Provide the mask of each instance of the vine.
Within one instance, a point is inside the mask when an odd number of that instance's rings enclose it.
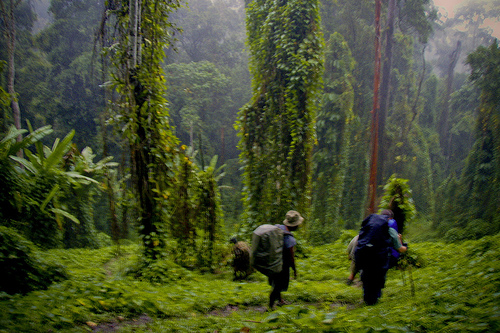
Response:
[[[165,207],[170,194],[169,189],[174,173],[174,160],[177,153],[177,139],[171,130],[167,105],[164,95],[166,86],[161,64],[165,55],[163,50],[173,42],[173,34],[176,29],[169,20],[169,15],[180,6],[180,0],[147,0],[131,2],[127,0],[108,3],[108,10],[116,21],[116,37],[105,51],[110,54],[113,67],[111,72],[112,86],[119,97],[116,103],[111,104],[116,111],[110,122],[115,123],[130,145],[132,172],[132,180],[135,185],[139,206],[140,233],[142,238],[146,257],[152,259],[160,257],[163,252],[165,225]]]
[[[322,244],[332,242],[339,237],[342,219],[340,211],[343,194],[350,142],[351,124],[355,118],[352,110],[354,102],[354,81],[352,74],[356,64],[349,48],[343,36],[338,33],[334,33],[330,36],[327,46],[325,57],[325,84],[322,101],[322,107],[318,113],[316,125],[318,144],[313,156],[314,167],[313,179],[314,187],[312,211],[313,221],[310,230],[310,240],[315,243]]]
[[[411,197],[411,190],[407,183],[409,183],[407,179],[396,178],[396,176],[392,174],[384,188],[384,193],[380,205],[380,209],[389,209],[393,211],[395,219],[398,225],[398,229],[399,233],[403,233],[405,223],[410,221],[416,216],[416,209],[412,198]]]
[[[294,0],[284,1],[255,0],[247,4],[247,15],[246,19],[248,40],[251,55],[250,68],[252,76],[253,96],[251,102],[240,111],[237,126],[240,131],[240,159],[244,167],[244,199],[245,211],[244,228],[254,228],[258,223],[280,221],[289,209],[296,209],[307,218],[310,205],[312,152],[315,137],[314,122],[319,92],[321,88],[323,64],[322,56],[323,38],[319,30],[319,1]]]

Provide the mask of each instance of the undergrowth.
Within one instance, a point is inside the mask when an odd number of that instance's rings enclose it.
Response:
[[[45,253],[46,258],[65,266],[70,279],[52,285],[46,290],[32,291],[25,296],[0,294],[0,332],[85,332],[94,330],[108,332],[269,332],[273,331],[300,332],[500,332],[500,265],[499,260],[500,236],[488,236],[476,241],[448,244],[436,242],[410,243],[411,256],[418,257],[421,267],[405,271],[390,270],[380,303],[372,307],[363,306],[361,287],[345,285],[349,264],[345,251],[350,235],[345,235],[334,244],[317,247],[304,246],[301,254],[297,259],[298,278],[284,295],[289,304],[270,312],[265,311],[270,289],[264,276],[259,273],[253,273],[247,281],[233,282],[230,268],[218,274],[202,274],[184,269],[168,261],[157,263],[153,270],[137,275],[137,267],[141,262],[139,246],[133,245],[92,250],[52,250]],[[115,329],[106,328],[110,322]]]

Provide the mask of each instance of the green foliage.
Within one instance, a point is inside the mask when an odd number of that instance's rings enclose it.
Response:
[[[39,246],[51,248],[60,246],[64,219],[66,218],[78,224],[79,220],[68,211],[60,199],[64,197],[64,190],[68,185],[73,184],[96,182],[95,180],[75,171],[65,170],[63,164],[64,157],[71,147],[71,140],[75,131],[71,131],[63,140],[56,139],[51,149],[43,145],[41,141],[34,141],[36,154],[25,148],[26,159],[15,156],[10,157],[25,168],[23,181],[25,181],[24,198],[23,221],[29,222],[29,226],[25,232],[32,241]],[[30,131],[34,133],[30,125]]]
[[[68,208],[69,212],[77,218],[79,222],[78,224],[71,220],[64,225],[64,244],[66,248],[76,248],[83,247],[98,248],[99,244],[94,223],[94,210],[93,205],[95,201],[95,197],[101,193],[101,189],[97,181],[103,182],[105,173],[110,172],[110,169],[117,166],[117,163],[110,162],[114,157],[108,157],[96,162],[93,161],[96,155],[92,153],[92,148],[86,147],[80,153],[74,145],[64,158],[64,169],[71,172],[90,177],[93,181],[84,178],[72,183],[72,186],[65,188],[64,199],[64,203]]]
[[[7,128],[8,121],[10,118],[10,108],[9,110],[10,102],[10,97],[8,93],[0,86],[0,132],[4,132]],[[0,60],[0,74],[3,73],[6,62],[2,60]]]
[[[12,156],[16,155],[19,151],[29,146],[53,131],[48,127],[41,128],[29,134],[19,142],[15,139],[20,135],[24,134],[27,130],[18,130],[12,125],[0,142],[0,186],[3,190],[0,194],[0,218],[3,223],[11,219],[20,219],[19,213],[21,213],[22,197],[25,187],[23,187],[20,173],[12,159]]]
[[[411,222],[416,215],[417,212],[412,197],[412,192],[408,184],[408,180],[406,179],[396,178],[396,175],[392,175],[384,187],[384,194],[379,205],[381,210],[384,209],[389,209],[393,211],[395,219],[398,225],[398,229],[399,233],[403,233],[405,227],[405,223]]]
[[[16,86],[23,116],[31,121],[36,128],[52,124],[56,137],[62,137],[72,129],[76,129],[78,134],[72,140],[80,147],[91,146],[96,148],[98,144],[98,130],[96,122],[104,108],[105,101],[103,89],[99,89],[99,83],[103,81],[101,63],[97,61],[94,49],[95,31],[101,18],[104,3],[98,0],[82,1],[53,0],[55,1],[46,1],[51,18],[49,22],[37,21],[44,28],[36,32],[30,29],[30,44],[18,52],[22,55],[20,63],[16,63]]]
[[[175,283],[180,280],[193,278],[193,274],[189,270],[178,265],[169,260],[164,259],[162,260],[157,260],[149,262],[145,261],[140,264],[139,263],[137,268],[130,269],[127,273],[142,281],[147,281],[153,284],[162,285]]]
[[[177,36],[178,42],[175,44],[177,53],[173,54],[169,54],[169,59],[184,63],[195,63],[206,61],[217,65],[217,67],[222,68],[226,66],[230,67],[245,66],[246,64],[242,62],[244,55],[244,44],[245,36],[243,7],[240,1],[225,0],[221,1],[190,0],[187,5],[180,8],[177,12],[173,13],[172,18],[176,25],[182,28],[182,34]]]
[[[219,270],[224,253],[222,244],[224,243],[223,215],[218,183],[224,175],[222,171],[225,165],[217,167],[218,156],[213,157],[209,165],[202,170],[195,165],[187,155],[179,159],[178,172],[174,188],[175,193],[171,199],[173,205],[170,232],[174,242],[167,245],[167,249],[171,252],[175,262],[184,267],[201,269],[213,272]]]
[[[311,187],[311,156],[314,140],[314,122],[318,96],[320,92],[323,66],[322,53],[323,40],[320,31],[319,2],[310,0],[276,1],[259,0],[250,2],[247,7],[247,33],[251,59],[250,71],[253,77],[253,96],[251,102],[240,111],[237,125],[240,132],[240,159],[244,167],[244,200],[245,210],[244,225],[249,231],[262,222],[280,221],[289,209],[299,210],[305,217],[309,217],[309,211]]]
[[[221,136],[221,130],[230,128],[234,119],[233,104],[227,90],[231,89],[229,78],[225,75],[211,62],[203,61],[186,64],[169,64],[165,69],[168,84],[167,95],[170,107],[170,113],[176,127],[176,134],[183,143],[193,148],[199,144],[195,141],[198,137],[201,153],[197,155],[197,159],[207,156],[212,156],[221,152],[220,147],[224,145],[224,140]],[[235,132],[227,132],[228,137]],[[202,161],[201,165],[207,162]]]
[[[431,214],[434,208],[433,196],[434,184],[430,155],[429,138],[416,122],[417,117],[423,110],[424,103],[420,100],[419,91],[417,87],[417,73],[415,69],[414,48],[414,39],[408,35],[397,33],[395,37],[393,69],[391,81],[394,86],[392,96],[394,100],[393,105],[388,111],[386,130],[387,155],[385,157],[383,178],[386,182],[393,173],[410,180],[414,189],[416,204],[420,211]]]
[[[42,246],[54,247],[59,244],[60,236],[55,219],[59,212],[53,203],[49,203],[56,194],[60,186],[53,174],[51,174],[55,167],[54,163],[59,163],[65,148],[60,144],[59,155],[49,160],[52,164],[45,163],[45,157],[42,146],[39,140],[52,131],[49,126],[33,131],[20,141],[16,141],[17,136],[27,131],[24,130],[16,130],[13,126],[1,142],[2,164],[2,183],[9,189],[8,196],[2,199],[2,205],[9,214],[4,215],[2,223],[6,223],[23,232],[29,239]],[[26,153],[34,163],[14,155],[19,151],[34,143],[39,153],[38,158],[26,149]],[[12,159],[25,167],[27,171],[17,168]],[[50,150],[46,153],[50,156]],[[55,215],[50,215],[51,211]],[[11,219],[17,222],[9,221]]]
[[[198,174],[198,196],[197,219],[198,226],[200,233],[199,243],[197,247],[197,256],[198,261],[197,268],[206,269],[212,272],[220,269],[219,265],[222,261],[222,245],[224,241],[221,203],[220,198],[220,193],[216,181],[225,175],[221,171],[224,166],[216,168],[218,158],[215,155],[208,166]]]
[[[479,238],[487,234],[493,234],[499,232],[500,200],[498,183],[500,179],[500,118],[498,113],[500,89],[498,82],[500,78],[500,49],[496,41],[488,47],[480,47],[468,56],[468,62],[472,69],[470,79],[481,91],[479,114],[476,120],[476,140],[466,161],[466,166],[461,176],[457,181],[449,183],[448,187],[444,190],[448,196],[445,202],[453,203],[454,216],[446,216],[445,210],[442,215],[448,218],[440,221],[440,227],[447,240],[454,241]]]
[[[54,263],[47,259],[41,254],[33,243],[27,240],[19,234],[13,229],[0,226],[0,269],[2,273],[2,279],[0,279],[0,290],[9,294],[19,293],[24,294],[34,290],[45,289],[54,282],[61,281],[68,278],[67,274],[62,265]]]
[[[114,15],[106,22],[114,28],[114,36],[107,36],[110,47],[104,49],[112,64],[110,71],[112,79],[111,86],[119,97],[117,102],[109,105],[114,108],[111,122],[115,125],[123,139],[128,141],[131,152],[132,179],[138,200],[140,226],[139,231],[142,238],[146,256],[152,259],[163,256],[165,223],[168,218],[165,207],[174,174],[174,159],[178,152],[176,146],[178,141],[171,129],[166,99],[164,97],[166,85],[161,64],[165,55],[164,49],[173,43],[172,34],[176,31],[168,16],[180,6],[180,1],[155,0],[151,2],[141,2],[139,7],[129,7],[128,0],[105,4]]]
[[[437,18],[437,10],[431,5],[431,1],[427,0],[411,0],[409,1],[405,1],[399,13],[400,19],[400,28],[406,33],[415,33],[418,37],[419,42],[423,43],[427,43],[429,37],[433,31],[433,25]]]
[[[110,158],[102,160],[94,164],[92,160],[94,156],[90,148],[85,148],[80,154],[74,146],[69,154],[71,142],[74,132],[69,133],[62,141],[56,139],[51,149],[43,145],[40,140],[52,131],[49,125],[36,130],[30,129],[30,133],[19,142],[16,141],[17,136],[26,132],[12,127],[0,144],[0,181],[8,190],[5,197],[0,197],[0,201],[5,213],[0,215],[2,219],[2,224],[14,227],[38,245],[44,247],[60,247],[63,234],[61,230],[66,229],[66,235],[65,243],[74,246],[90,246],[92,242],[78,241],[68,230],[74,227],[82,229],[81,238],[93,238],[93,216],[92,197],[97,189],[93,186],[98,182],[92,177],[102,175],[103,169],[117,165],[109,162]],[[14,156],[20,149],[24,149],[26,158]],[[35,145],[35,154],[27,149],[31,144]]]
[[[354,115],[352,111],[354,102],[354,82],[352,74],[356,64],[349,48],[342,35],[335,33],[330,36],[326,47],[325,66],[324,89],[322,104],[316,120],[317,146],[314,151],[313,160],[312,222],[309,233],[310,241],[316,244],[323,244],[335,241],[339,235],[343,220],[341,212],[341,206],[350,145],[351,125],[354,119]]]
[[[287,332],[344,332],[348,327],[350,331],[427,332],[431,331],[494,332],[500,328],[498,313],[500,267],[497,260],[500,247],[500,236],[488,236],[479,240],[445,244],[441,242],[411,243],[409,254],[420,264],[404,271],[389,270],[383,297],[376,306],[365,307],[361,304],[362,288],[345,285],[349,264],[345,248],[355,232],[346,230],[336,243],[318,247],[307,247],[304,255],[297,259],[298,279],[292,280],[289,289],[283,296],[292,303],[271,312],[265,312],[269,287],[263,274],[253,274],[248,281],[233,282],[229,265],[222,274],[201,274],[183,269],[166,259],[156,260],[151,272],[144,271],[141,280],[134,279],[131,273],[140,260],[137,256],[138,245],[121,247],[118,255],[116,246],[97,250],[79,249],[46,251],[43,256],[66,266],[71,280],[49,286],[48,290],[31,292],[26,295],[4,296],[0,299],[0,325],[4,330],[29,332],[53,330],[60,332],[83,332],[91,329],[84,323],[93,322],[97,331],[111,325],[121,332],[212,332],[216,330],[223,332],[234,332],[247,328],[254,332],[280,331]],[[410,277],[416,291],[412,297]]]

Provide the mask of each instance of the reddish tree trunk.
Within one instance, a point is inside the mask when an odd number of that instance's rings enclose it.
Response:
[[[384,60],[380,91],[379,129],[379,142],[381,143],[379,151],[380,162],[378,164],[378,172],[377,170],[378,179],[377,183],[382,185],[384,174],[384,166],[387,155],[385,137],[385,126],[389,105],[390,78],[391,74],[392,65],[394,25],[396,6],[396,0],[389,0],[387,18],[386,43],[384,55]]]
[[[370,170],[369,187],[368,191],[369,195],[369,204],[368,213],[375,213],[377,164],[378,156],[378,144],[379,110],[380,106],[379,101],[379,90],[380,82],[381,60],[380,22],[381,4],[381,0],[375,0],[375,59],[374,82],[374,90],[372,114],[371,135],[371,157]]]

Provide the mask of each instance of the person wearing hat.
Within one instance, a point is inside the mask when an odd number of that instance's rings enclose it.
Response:
[[[278,301],[278,305],[284,305],[285,303],[281,295],[281,291],[287,291],[290,279],[290,268],[292,268],[294,272],[294,277],[296,280],[297,273],[294,256],[295,248],[297,242],[291,232],[297,230],[299,226],[303,221],[304,219],[298,211],[290,210],[286,214],[283,224],[277,225],[284,232],[283,259],[283,267],[281,272],[269,276],[268,280],[273,289],[270,294],[269,308],[272,310],[274,306],[275,301]]]

